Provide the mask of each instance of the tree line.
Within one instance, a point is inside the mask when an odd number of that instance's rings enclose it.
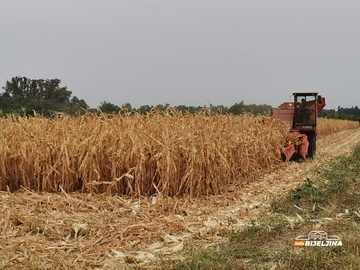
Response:
[[[29,79],[25,77],[13,77],[9,82],[8,80],[3,88],[2,86],[3,91],[0,95],[0,105],[1,113],[4,115],[11,113],[16,113],[28,116],[36,113],[45,115],[46,116],[50,116],[52,112],[60,112],[68,114],[74,114],[77,112],[85,110],[88,106],[84,100],[72,95],[72,92],[65,87],[60,86],[61,80],[56,78],[54,79]]]
[[[0,114],[4,115],[12,113],[29,116],[36,114],[41,114],[49,117],[56,113],[71,115],[80,115],[89,112],[101,112],[109,114],[115,114],[123,112],[132,113],[139,112],[137,113],[145,114],[155,109],[163,112],[169,108],[170,104],[148,105],[143,105],[138,108],[132,108],[131,103],[125,103],[120,106],[110,102],[103,101],[98,108],[90,108],[87,104],[85,100],[72,95],[72,92],[68,90],[66,86],[61,86],[61,80],[56,78],[54,79],[31,79],[24,77],[17,76],[12,78],[6,82],[2,93],[0,93]],[[184,105],[174,106],[172,107],[183,113],[196,113],[205,109],[218,113],[239,115],[245,113],[251,113],[255,115],[263,115],[268,116],[271,110],[273,109],[271,105],[264,104],[260,105],[254,104],[246,104],[242,101],[229,107],[221,105],[188,106]],[[360,121],[360,110],[357,106],[350,108],[343,108],[339,106],[337,111],[324,109],[320,112],[320,116],[331,118],[355,120]]]
[[[358,121],[360,122],[360,110],[357,106],[349,108],[345,108],[338,106],[337,110],[333,109],[328,109],[330,110],[323,109],[320,113],[319,115],[323,117],[335,119],[343,119],[347,120]]]
[[[228,107],[221,105],[212,105],[212,104],[201,106],[187,106],[185,105],[173,106],[171,107],[183,113],[188,113],[193,114],[201,111],[205,109],[215,113],[219,113],[226,114],[230,113],[235,115],[239,115],[243,113],[251,113],[255,115],[269,115],[272,108],[270,105],[262,104],[264,105],[249,104],[245,104],[243,100],[239,103],[236,103],[230,107]],[[158,110],[163,111],[167,110],[170,106],[169,104],[159,104],[155,106],[151,105],[143,105],[136,109],[131,107],[131,104],[127,103],[120,107],[114,104],[107,102],[102,102],[99,108],[102,112],[111,113],[118,113],[124,110],[138,112],[142,114],[145,114],[155,109]]]
[[[13,113],[29,116],[36,114],[41,114],[45,116],[50,116],[54,113],[60,113],[70,115],[76,115],[83,114],[88,111],[93,112],[100,112],[111,114],[116,114],[122,112],[137,112],[145,114],[155,109],[163,112],[169,108],[169,104],[160,104],[155,106],[151,105],[145,105],[141,106],[137,109],[132,107],[130,103],[125,103],[120,106],[110,102],[103,101],[98,108],[90,108],[84,99],[80,99],[76,96],[72,96],[72,92],[68,90],[66,86],[61,86],[61,80],[56,78],[54,79],[31,79],[24,77],[17,76],[6,82],[4,87],[2,87],[3,91],[0,95],[0,111],[2,115]],[[205,109],[225,114],[230,113],[237,115],[241,114],[245,112],[252,113],[256,115],[268,115],[271,109],[270,105],[245,104],[244,100],[229,107],[220,105],[216,106],[211,104],[203,106],[190,106],[182,105],[173,107],[184,113],[195,113]]]

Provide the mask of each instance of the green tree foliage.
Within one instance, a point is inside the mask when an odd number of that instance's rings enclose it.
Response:
[[[65,87],[60,86],[61,80],[56,78],[44,80],[42,79],[30,79],[25,77],[21,77],[14,77],[9,81],[7,81],[4,87],[1,88],[5,91],[0,95],[0,108],[3,114],[16,112],[24,112],[28,115],[32,115],[34,111],[46,115],[50,115],[50,111],[60,111],[69,114],[73,114],[78,111],[82,111],[86,110],[88,106],[83,99],[80,100],[75,96],[71,99],[72,92]]]
[[[152,110],[153,108],[153,106],[147,105],[142,105],[137,111],[142,114],[146,114]]]
[[[73,96],[75,97],[72,97],[71,102],[74,105],[76,105],[84,109],[87,109],[88,106],[84,99],[79,100],[77,96]]]
[[[118,106],[114,104],[109,102],[103,101],[99,107],[97,108],[104,113],[111,114],[116,114],[120,112],[121,110],[122,109]]]
[[[319,116],[328,118],[339,119],[344,119],[349,120],[360,121],[360,110],[357,106],[349,108],[343,108],[339,106],[338,106],[337,110],[333,109],[328,110],[324,109],[319,113]]]
[[[212,105],[212,104],[201,106],[188,106],[184,105],[174,106],[174,108],[183,113],[187,113],[194,114],[203,110],[210,110],[211,112],[218,113],[226,114],[230,113],[235,115],[239,115],[245,113],[252,113],[256,115],[264,115],[268,116],[272,107],[269,105],[258,105],[252,104],[248,105],[241,101],[240,103],[236,103],[229,108],[225,106],[221,105]],[[146,114],[155,108],[161,111],[166,110],[169,106],[169,104],[162,105],[160,104],[156,106],[144,105],[135,111],[137,111],[142,114]]]
[[[122,105],[121,109],[131,111],[132,109],[132,107],[130,103],[126,103]]]
[[[251,113],[255,115],[269,115],[272,108],[270,105],[262,104],[263,105],[250,104],[248,105],[244,103],[244,101],[239,102],[241,103],[236,103],[229,108],[229,112],[235,115],[238,115],[244,113]]]
[[[32,80],[25,77],[13,77],[11,80],[6,82],[6,86],[2,89],[6,92],[2,95],[10,98],[20,98],[34,100],[45,100],[50,101],[56,103],[64,103],[69,102],[72,92],[68,91],[66,87],[60,87],[61,80],[57,79],[39,80]]]
[[[54,79],[32,79],[18,76],[11,79],[1,88],[5,91],[0,94],[0,109],[3,114],[12,113],[24,113],[27,115],[32,115],[34,111],[38,113],[50,116],[52,112],[62,112],[71,115],[80,114],[89,111],[95,112],[97,109],[90,109],[84,100],[72,95],[72,92],[67,89],[67,87],[60,86],[61,80],[56,78]],[[271,108],[269,105],[258,105],[252,104],[248,105],[241,101],[240,103],[236,103],[229,108],[220,104],[216,106],[211,104],[203,106],[190,106],[182,105],[173,107],[183,113],[189,113],[193,114],[205,109],[213,112],[226,114],[227,113],[238,115],[246,112],[250,112],[256,115],[260,114],[264,115],[268,115]],[[121,107],[110,102],[103,101],[98,108],[101,112],[112,114],[122,112],[132,113],[136,111],[145,114],[154,109],[165,111],[170,107],[170,104],[159,104],[155,106],[149,105],[144,105],[137,109],[132,108],[131,103],[124,103]]]

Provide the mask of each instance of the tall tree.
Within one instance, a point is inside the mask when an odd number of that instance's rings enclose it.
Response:
[[[83,100],[76,98],[77,104],[72,103],[70,99],[72,94],[66,87],[60,86],[61,80],[56,78],[54,79],[31,79],[24,77],[17,76],[6,82],[5,86],[3,87],[4,93],[0,94],[0,108],[4,113],[15,112],[22,108],[25,108],[27,114],[32,114],[33,109],[39,113],[43,113],[47,116],[49,110],[51,110],[75,112],[82,108],[87,108],[87,103]]]

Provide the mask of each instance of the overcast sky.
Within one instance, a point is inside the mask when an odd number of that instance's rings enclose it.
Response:
[[[4,86],[7,81],[16,76],[23,76],[33,79],[61,79],[61,86],[65,86],[76,96],[84,100],[93,108],[98,107],[103,100],[119,105],[129,103],[136,108],[146,104],[151,105],[163,104],[197,106],[209,104],[230,106],[242,100],[246,103],[277,105],[288,100],[292,92],[311,91],[320,92],[327,100],[327,109],[360,105],[360,0],[248,0],[218,0],[97,0],[0,0],[0,87]]]

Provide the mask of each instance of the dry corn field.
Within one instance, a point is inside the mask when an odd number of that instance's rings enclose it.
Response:
[[[190,247],[200,248],[215,247],[226,239],[228,229],[243,230],[268,204],[271,197],[283,194],[308,177],[312,170],[318,176],[317,169],[323,167],[336,157],[349,153],[352,146],[360,141],[360,133],[356,122],[319,119],[320,125],[317,158],[300,163],[281,163],[279,159],[282,143],[289,139],[288,128],[268,119],[249,116],[184,115],[171,111],[164,115],[154,112],[150,115],[118,116],[111,117],[88,115],[80,117],[51,120],[41,117],[0,119],[1,153],[0,184],[5,191],[0,191],[0,269],[160,269],[162,261],[170,259],[180,260]],[[185,196],[178,197],[162,196],[172,194]],[[210,196],[193,196],[212,193],[216,195]],[[107,196],[126,194],[131,196]],[[49,191],[58,193],[38,192],[34,191]],[[152,194],[157,196],[138,196]],[[353,129],[335,133],[344,129]]]
[[[112,117],[90,114],[79,117],[66,117],[62,119],[49,119],[42,117],[24,118],[14,117],[0,119],[0,186],[1,190],[15,191],[22,187],[38,192],[71,192],[102,193],[111,195],[149,196],[156,193],[166,196],[181,196],[185,194],[190,196],[213,195],[219,194],[229,185],[236,186],[255,179],[262,173],[270,170],[279,164],[283,146],[288,137],[288,127],[271,120],[249,115],[236,116],[232,115],[208,115],[204,112],[194,115],[183,115],[176,111],[170,110],[164,113],[154,112],[147,115],[117,115]],[[319,137],[347,129],[359,128],[359,122],[339,120],[319,119]]]
[[[318,121],[318,135],[321,139],[322,136],[330,135],[344,130],[355,129],[359,127],[359,122],[355,121],[345,120],[335,119],[319,118]]]

